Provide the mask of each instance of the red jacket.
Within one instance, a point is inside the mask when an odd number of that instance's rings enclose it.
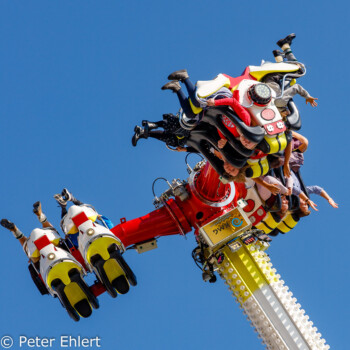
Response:
[[[215,106],[219,106],[226,105],[231,107],[242,121],[248,126],[252,125],[251,124],[251,119],[250,115],[246,109],[239,103],[239,91],[235,90],[232,98],[228,98],[220,99],[215,100]],[[225,125],[228,129],[235,137],[239,137],[239,135],[236,129],[236,126],[231,122],[232,123],[227,123],[227,117],[226,119],[226,123],[223,119]],[[222,136],[221,133],[220,136]]]

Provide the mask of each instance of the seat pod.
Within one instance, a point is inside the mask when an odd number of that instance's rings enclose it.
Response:
[[[29,258],[39,258],[40,256],[40,251],[35,243],[35,241],[36,241],[42,237],[45,236],[47,240],[55,246],[56,246],[60,243],[61,238],[58,232],[53,228],[35,228],[31,233],[28,239],[25,243],[23,247],[25,252]]]
[[[116,297],[118,293],[123,295],[129,291],[129,284],[136,285],[136,278],[129,267],[121,256],[121,252],[125,250],[121,241],[107,228],[97,223],[93,223],[87,216],[84,211],[82,211],[71,219],[79,230],[79,236],[78,240],[79,246],[79,250],[90,270],[94,272],[98,278],[112,297]]]
[[[95,209],[91,206],[87,205],[83,204],[85,205],[74,205],[69,208],[67,214],[62,218],[61,222],[61,226],[62,230],[66,235],[78,233],[78,229],[72,220],[72,218],[81,212],[84,211],[88,218],[93,222],[95,222],[98,216],[98,214]]]
[[[99,306],[97,299],[90,290],[88,286],[82,278],[86,273],[82,266],[70,253],[63,249],[54,245],[44,233],[43,235],[35,240],[34,243],[40,253],[40,258],[39,262],[40,268],[40,273],[45,284],[50,294],[58,297],[68,313],[76,322],[81,317],[89,317],[92,312],[92,308],[98,308]],[[38,233],[36,230],[35,234],[37,237]]]

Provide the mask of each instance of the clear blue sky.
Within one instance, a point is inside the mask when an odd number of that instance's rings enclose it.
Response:
[[[163,113],[176,112],[179,107],[175,94],[160,89],[171,71],[187,68],[194,81],[211,79],[220,71],[237,77],[248,64],[258,65],[262,59],[271,60],[276,40],[294,31],[297,35],[293,48],[298,58],[308,66],[308,74],[299,82],[314,96],[319,98],[319,107],[313,109],[300,98],[296,98],[303,120],[302,133],[309,138],[310,145],[302,172],[306,183],[322,185],[341,206],[337,211],[321,198],[313,198],[320,210],[302,221],[293,232],[275,239],[269,251],[273,264],[332,348],[345,350],[347,341],[346,329],[349,314],[348,291],[348,187],[346,179],[349,172],[348,60],[350,53],[347,45],[349,4],[344,1],[294,2],[228,1],[140,1],[17,1],[1,0],[0,5],[1,195],[0,216],[12,219],[27,235],[38,224],[31,210],[33,202],[41,200],[46,214],[55,226],[59,227],[59,211],[52,196],[66,186],[80,199],[93,205],[117,224],[122,216],[131,219],[153,210],[151,184],[155,177],[186,178],[184,155],[171,152],[155,140],[141,141],[136,149],[131,146],[133,127],[143,119],[160,120]],[[0,335],[58,337],[64,334],[101,337],[102,350],[128,350],[231,349],[261,349],[259,341],[221,280],[213,285],[202,283],[200,272],[192,261],[190,253],[194,246],[193,234],[188,234],[187,240],[179,236],[159,239],[157,250],[141,255],[129,251],[125,257],[137,275],[139,284],[126,295],[113,299],[106,294],[100,297],[101,307],[88,319],[75,323],[68,318],[58,301],[38,293],[28,274],[26,259],[18,243],[6,230],[1,229],[2,282],[0,292]]]

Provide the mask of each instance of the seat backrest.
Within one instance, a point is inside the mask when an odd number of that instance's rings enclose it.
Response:
[[[230,82],[229,78],[228,78],[222,74],[217,75],[213,80],[205,81],[197,81],[196,85],[197,89],[196,93],[199,98],[206,98],[210,96],[219,90],[223,87],[229,88],[230,86]]]
[[[282,63],[264,62],[262,65],[258,66],[249,66],[250,74],[252,76],[258,80],[260,81],[262,78],[268,74],[275,73],[290,73],[298,71],[301,68],[297,65],[295,64],[280,62]]]

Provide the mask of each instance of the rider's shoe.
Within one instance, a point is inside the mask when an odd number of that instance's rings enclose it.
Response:
[[[161,89],[163,90],[167,90],[167,89],[171,90],[175,93],[179,91],[181,88],[181,87],[178,81],[177,80],[173,80],[175,81],[172,81],[164,85]]]
[[[279,50],[274,50],[272,51],[274,56],[275,57],[280,56],[284,57],[285,56],[284,52],[283,52]]]
[[[184,70],[179,70],[172,73],[168,76],[168,80],[178,80],[182,82],[189,77],[188,73],[186,69],[182,69]]]
[[[3,227],[11,231],[16,239],[20,239],[24,237],[23,233],[17,228],[15,224],[6,219],[2,219],[0,223]]]
[[[61,195],[66,202],[70,201],[73,202],[74,205],[82,205],[83,203],[75,198],[71,192],[68,189],[64,188],[61,193]]]
[[[138,140],[141,138],[147,139],[148,138],[148,134],[145,133],[145,129],[144,129],[139,126],[135,126],[134,131],[135,133],[132,138],[132,144],[135,148],[136,147]]]
[[[2,226],[7,229],[14,232],[16,229],[16,228],[15,224],[11,222],[7,219],[2,219],[0,223],[1,225]]]
[[[284,55],[285,57],[284,53],[278,50],[273,50],[273,54],[275,58],[276,62],[278,62],[278,63],[283,61]]]
[[[296,34],[292,33],[288,35],[284,38],[279,40],[276,44],[280,47],[282,48],[283,45],[287,44],[291,45],[293,40],[296,36]]]
[[[38,201],[33,204],[33,212],[38,218],[41,223],[43,223],[47,221],[47,217],[46,216],[42,211],[41,203],[42,202]]]
[[[65,200],[61,194],[56,194],[53,196],[57,202],[62,208],[63,205],[63,207],[67,205],[67,200]]]
[[[61,193],[62,196],[66,202],[71,201],[74,199],[73,195],[70,193],[68,189],[64,188]]]
[[[150,122],[146,120],[143,120],[142,123],[142,127],[143,125],[146,131],[147,128],[147,131],[151,130],[159,128],[158,127],[158,125],[156,123]]]
[[[40,217],[40,216],[42,213],[41,203],[42,202],[38,201],[34,203],[33,206],[33,213],[39,217]]]

